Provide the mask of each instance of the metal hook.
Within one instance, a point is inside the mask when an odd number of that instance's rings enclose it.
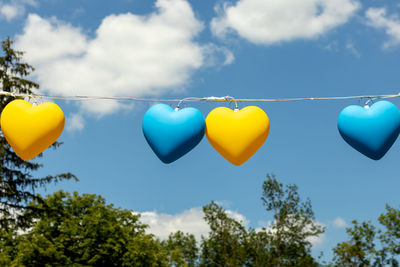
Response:
[[[370,97],[368,97],[368,99],[364,105],[364,108],[369,108],[369,103],[372,102],[373,104],[374,98]]]
[[[232,100],[235,104],[235,108],[234,111],[237,112],[235,111],[239,111],[237,102],[235,98],[230,96],[226,96],[225,99],[225,100],[230,102],[231,104]]]
[[[180,109],[180,105],[184,102],[184,99],[181,99],[178,103],[176,107],[175,106],[175,111],[178,111]]]

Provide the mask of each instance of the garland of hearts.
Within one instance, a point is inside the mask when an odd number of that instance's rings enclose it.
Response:
[[[205,135],[214,149],[232,164],[238,166],[243,164],[256,153],[267,139],[270,127],[269,119],[266,113],[260,108],[256,106],[248,106],[240,110],[236,106],[234,110],[224,107],[219,107],[212,110],[205,119],[199,110],[191,107],[180,109],[173,109],[169,106],[164,104],[156,104],[145,113],[142,123],[143,134],[150,147],[159,159],[166,164],[171,163],[182,157],[198,145]],[[7,141],[19,157],[24,160],[30,160],[44,151],[57,140],[63,131],[65,119],[63,112],[59,106],[51,102],[46,102],[35,106],[24,100],[18,99],[12,101],[4,108],[0,119],[1,129]],[[338,118],[338,130],[343,139],[357,151],[374,160],[378,160],[382,158],[396,141],[400,132],[400,112],[396,106],[388,101],[383,100],[366,106],[351,105],[342,110]]]

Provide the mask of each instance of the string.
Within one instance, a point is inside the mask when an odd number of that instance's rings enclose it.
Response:
[[[48,99],[72,101],[99,100],[133,101],[146,102],[178,102],[178,106],[184,102],[217,102],[221,101],[230,102],[234,102],[237,109],[237,102],[292,102],[299,101],[322,100],[335,100],[358,99],[368,99],[370,100],[395,98],[400,97],[400,93],[396,94],[369,95],[347,96],[325,97],[313,97],[291,98],[235,98],[231,96],[215,97],[216,96],[204,97],[191,97],[180,99],[169,99],[147,98],[123,97],[97,96],[80,95],[70,96],[58,96],[35,94],[23,94],[10,92],[0,91],[0,95],[3,95],[15,97],[22,97],[35,98]]]

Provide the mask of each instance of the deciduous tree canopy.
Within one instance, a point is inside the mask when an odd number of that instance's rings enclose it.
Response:
[[[196,240],[190,233],[177,232],[171,233],[168,239],[160,241],[150,234],[146,233],[146,226],[139,221],[140,215],[132,211],[119,209],[107,204],[102,197],[90,194],[71,194],[61,191],[55,193],[40,201],[35,199],[22,214],[29,221],[27,225],[28,229],[22,232],[15,228],[0,231],[0,265],[11,266],[171,266],[313,266],[318,264],[311,254],[311,245],[307,238],[321,234],[324,228],[315,225],[309,201],[302,203],[295,187],[289,186],[285,189],[271,176],[263,185],[263,202],[275,205],[280,225],[278,239],[277,222],[272,223],[270,228],[248,229],[243,223],[232,218],[221,206],[214,202],[203,207],[204,217],[210,228],[210,232],[200,240]],[[284,208],[290,206],[290,216],[284,216],[285,212]],[[307,230],[300,231],[297,225],[303,225]],[[37,209],[45,210],[41,213],[32,212]],[[302,212],[306,206],[308,211]],[[296,233],[291,229],[297,229]]]

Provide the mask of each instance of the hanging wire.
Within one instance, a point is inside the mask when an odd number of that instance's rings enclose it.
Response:
[[[189,98],[184,98],[179,101],[177,105],[176,109],[179,109],[181,104],[185,103],[183,102],[188,102],[201,101],[200,99],[202,98],[191,97],[187,97]],[[163,102],[161,101],[153,101],[156,102]],[[174,101],[176,100],[171,100]]]
[[[78,95],[74,96],[54,96],[50,95],[28,94],[21,94],[10,92],[0,91],[0,95],[5,95],[15,97],[22,97],[35,98],[48,99],[72,101],[101,100],[133,101],[148,102],[178,102],[177,108],[184,102],[234,102],[237,109],[238,107],[237,102],[293,102],[298,101],[321,100],[335,100],[358,99],[369,99],[367,103],[377,99],[384,99],[395,98],[400,97],[400,93],[396,94],[374,95],[345,96],[331,97],[315,97],[293,98],[236,98],[229,96],[217,97],[213,96],[207,97],[191,97],[180,99],[169,99],[147,98],[123,97],[97,96]]]

